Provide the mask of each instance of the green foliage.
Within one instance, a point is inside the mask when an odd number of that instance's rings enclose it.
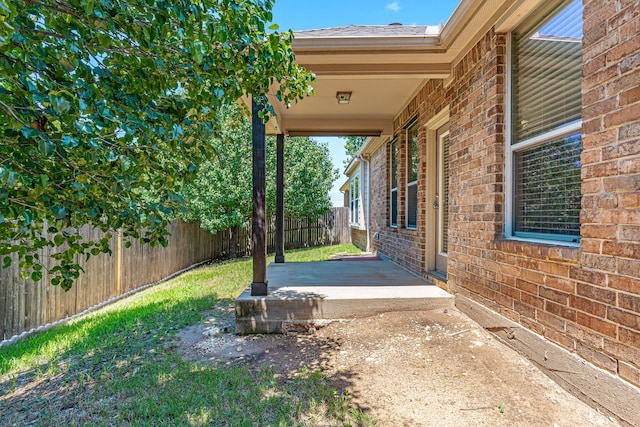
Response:
[[[344,138],[345,140],[345,151],[348,157],[344,161],[344,167],[348,166],[354,156],[362,146],[367,137],[361,136],[349,136]]]
[[[56,247],[59,264],[52,269],[52,282],[68,290],[81,269],[76,258],[109,251],[109,230],[122,229],[125,236],[153,245],[166,243],[166,222],[181,205],[180,190],[195,174],[203,160],[210,156],[209,136],[219,129],[215,111],[245,95],[263,95],[275,82],[281,83],[277,98],[288,104],[309,94],[312,77],[296,65],[291,47],[292,33],[267,32],[264,23],[272,20],[273,0],[204,0],[192,3],[172,0],[75,0],[64,2],[49,0],[0,0],[0,254],[4,266],[11,264],[11,253],[19,253],[21,269],[36,281],[42,276],[37,251],[44,247]],[[103,240],[82,242],[77,228],[87,224],[107,232]]]
[[[238,107],[228,107],[220,111],[220,120],[221,130],[208,141],[214,153],[213,157],[202,164],[193,181],[183,189],[184,210],[179,214],[181,219],[194,222],[199,221],[204,229],[214,232],[241,225],[252,214],[252,154],[251,125],[249,120]]]
[[[285,185],[284,192],[285,216],[301,220],[315,221],[329,210],[331,206],[331,201],[329,195],[332,185],[339,177],[339,170],[334,168],[331,159],[328,145],[306,137],[287,137],[285,141],[284,155],[285,161]],[[276,143],[275,138],[268,138],[267,145],[267,214],[275,213],[276,154]]]
[[[229,106],[221,112],[221,132],[211,139],[210,143],[216,154],[202,165],[195,180],[185,188],[183,194],[186,210],[181,217],[188,221],[200,221],[203,228],[213,232],[244,225],[252,214],[252,154],[251,125],[239,107]],[[312,139],[300,137],[285,138],[285,215],[297,219],[314,221],[329,210],[331,204],[329,192],[333,183],[338,178],[338,170],[333,168],[327,146]],[[276,139],[270,136],[267,140],[266,166],[267,172],[267,215],[275,214],[276,152]]]

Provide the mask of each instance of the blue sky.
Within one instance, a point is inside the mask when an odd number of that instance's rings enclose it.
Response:
[[[316,2],[301,0],[276,0],[273,11],[274,23],[279,24],[281,30],[292,29],[296,30],[321,28],[350,25],[384,25],[394,22],[399,22],[406,25],[435,25],[446,22],[458,4],[459,0],[371,0],[364,1],[344,0],[323,0]]]
[[[291,29],[295,30],[323,28],[350,25],[385,25],[398,22],[407,25],[438,25],[441,21],[445,24],[461,0],[369,0],[365,1],[343,0],[323,0],[316,2],[305,0],[276,0],[273,12],[274,22],[280,26],[280,30]],[[334,166],[340,169],[341,175],[334,185],[330,195],[334,206],[343,206],[343,197],[338,188],[347,180],[342,173],[344,169],[343,164],[345,157],[343,140],[338,138],[319,137],[315,139],[328,143]]]

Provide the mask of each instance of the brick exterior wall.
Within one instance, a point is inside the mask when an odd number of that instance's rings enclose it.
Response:
[[[636,384],[640,384],[640,79],[640,6],[637,1],[629,0],[624,1],[584,0],[583,93],[583,119],[582,190],[583,196],[581,216],[581,249],[579,257],[579,268],[570,269],[570,277],[576,281],[576,294],[570,296],[569,307],[575,311],[577,325],[570,324],[578,352]]]
[[[450,180],[448,290],[471,298],[534,331],[572,352],[636,385],[640,385],[640,19],[638,2],[632,1],[584,0],[583,85],[583,123],[581,248],[508,240],[504,239],[505,167],[506,35],[489,31],[453,69],[453,78],[446,87],[442,81],[430,80],[395,120],[399,151],[398,228],[389,227],[389,143],[371,156],[371,232],[380,231],[380,239],[372,240],[373,248],[415,272],[425,274],[425,253],[429,236],[426,232],[429,210],[425,193],[427,174],[425,124],[448,105],[450,113]],[[418,230],[404,228],[406,152],[402,129],[417,116],[420,123],[420,172],[418,180]]]

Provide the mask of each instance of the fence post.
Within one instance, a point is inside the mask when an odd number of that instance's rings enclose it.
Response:
[[[116,295],[122,295],[122,268],[123,246],[122,248],[123,242],[123,236],[122,229],[117,229],[117,244],[116,248],[117,258],[117,263],[116,286]]]

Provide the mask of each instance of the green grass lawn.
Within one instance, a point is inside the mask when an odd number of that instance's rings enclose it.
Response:
[[[175,331],[202,320],[203,312],[229,305],[251,281],[251,259],[239,259],[214,264],[194,270],[88,315],[0,350],[0,413],[6,425],[147,425],[151,426],[168,425],[260,426],[281,425],[372,425],[373,421],[352,405],[349,395],[332,388],[321,372],[302,370],[296,376],[285,381],[272,368],[243,365],[201,364],[183,360],[176,350]],[[286,252],[287,262],[322,260],[338,252],[360,252],[353,245],[341,245]]]

